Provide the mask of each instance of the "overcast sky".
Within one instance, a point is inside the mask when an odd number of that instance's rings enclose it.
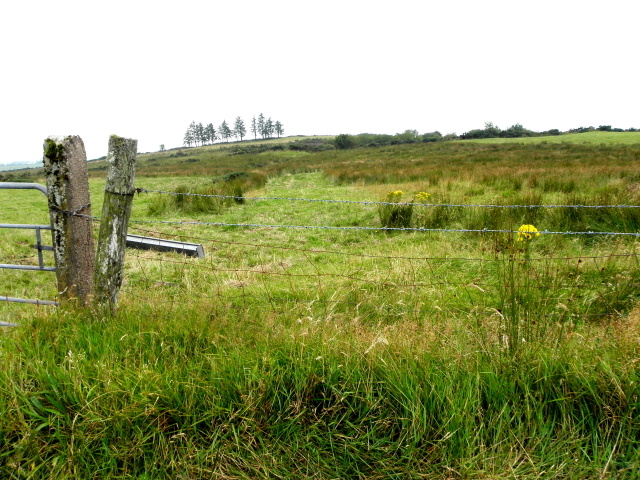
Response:
[[[113,0],[103,2],[40,0],[2,2],[0,9],[0,54],[2,69],[0,96],[1,163],[41,160],[43,140],[50,135],[81,135],[90,159],[105,155],[111,133],[137,139],[140,153],[180,146],[190,121],[219,124],[242,116],[248,128],[251,118],[261,113],[283,123],[286,135],[310,135],[369,132],[394,134],[408,129],[460,134],[491,121],[502,129],[517,123],[535,131],[605,125],[640,128],[639,35],[640,1],[614,0],[606,2],[563,0],[447,0],[341,1],[305,2],[290,0],[167,1]]]

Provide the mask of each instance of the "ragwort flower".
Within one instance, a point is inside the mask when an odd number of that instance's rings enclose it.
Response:
[[[424,192],[418,192],[415,197],[415,203],[425,203],[430,196],[432,196],[428,193]]]
[[[534,237],[540,236],[540,233],[534,225],[528,224],[524,224],[519,227],[516,241],[526,241],[530,240]]]

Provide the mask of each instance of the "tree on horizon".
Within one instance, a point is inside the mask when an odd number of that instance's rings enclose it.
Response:
[[[231,129],[228,125],[225,119],[223,121],[219,128],[220,136],[223,141],[228,142],[228,140],[233,134],[233,133]]]
[[[279,139],[281,135],[284,134],[284,128],[281,122],[280,121],[276,121],[274,125],[275,132],[277,135]]]
[[[239,137],[241,142],[246,134],[246,129],[243,121],[239,115],[235,120],[233,132],[234,136]]]

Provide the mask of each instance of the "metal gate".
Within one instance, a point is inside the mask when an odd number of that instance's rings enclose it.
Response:
[[[55,267],[48,267],[44,265],[43,255],[42,251],[53,251],[52,246],[42,245],[41,230],[51,230],[51,225],[5,224],[0,223],[0,228],[27,229],[35,230],[36,242],[34,246],[38,252],[38,265],[22,265],[0,264],[0,268],[6,269],[46,271],[55,272]],[[0,182],[0,189],[33,189],[38,190],[46,196],[47,192],[46,186],[34,183],[26,183]],[[39,305],[58,305],[58,302],[52,301],[23,299],[4,296],[0,296],[0,301],[36,304]]]

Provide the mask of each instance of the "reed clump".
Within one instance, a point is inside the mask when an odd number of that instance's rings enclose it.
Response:
[[[266,182],[266,176],[258,173],[232,172],[215,178],[210,184],[195,187],[187,185],[180,185],[173,190],[173,195],[156,197],[148,206],[148,213],[155,216],[167,213],[169,211],[191,214],[219,214],[225,209],[236,204],[243,204],[245,192],[263,187]]]

